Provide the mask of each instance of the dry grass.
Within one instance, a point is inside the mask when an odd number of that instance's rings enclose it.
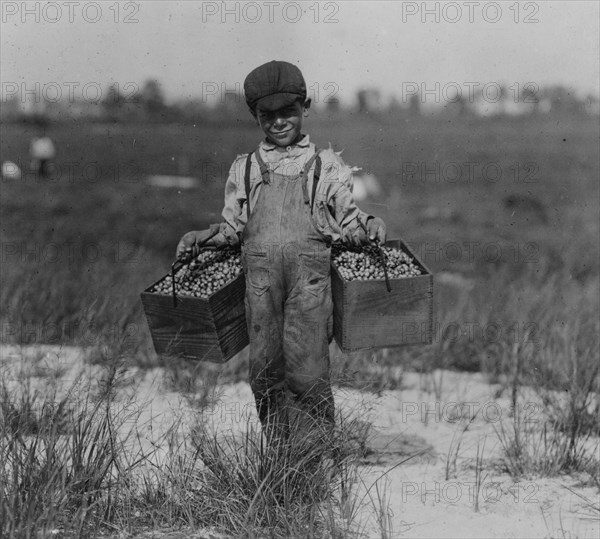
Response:
[[[0,517],[3,537],[88,537],[111,534],[115,531],[134,533],[152,529],[215,530],[229,537],[267,537],[347,538],[359,535],[355,484],[359,481],[358,464],[363,454],[367,429],[357,430],[355,418],[339,417],[334,439],[315,434],[294,436],[289,441],[267,445],[259,429],[250,420],[241,434],[227,434],[208,426],[200,412],[192,422],[182,416],[149,445],[142,440],[139,402],[133,407],[136,395],[127,381],[128,373],[117,360],[102,367],[102,376],[86,380],[82,376],[67,388],[59,386],[44,392],[33,389],[35,380],[31,373],[23,373],[0,387],[0,459],[5,464],[0,471]]]

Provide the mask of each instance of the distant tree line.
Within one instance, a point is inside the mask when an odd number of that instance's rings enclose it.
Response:
[[[133,84],[121,89],[118,84],[110,85],[92,99],[77,98],[67,99],[46,99],[42,96],[13,94],[9,96],[2,96],[0,119],[5,122],[18,121],[27,121],[38,118],[54,121],[82,120],[104,122],[210,123],[235,122],[247,117],[248,110],[243,95],[234,91],[225,91],[223,95],[213,96],[211,101],[196,96],[169,102],[166,98],[159,82],[155,79],[148,79],[139,87]],[[371,87],[361,89],[356,94],[354,103],[344,106],[336,96],[312,103],[314,107],[332,116],[354,113],[376,117],[413,117],[433,112],[456,116],[563,115],[600,115],[599,97],[589,94],[584,97],[564,86],[555,85],[533,91],[527,87],[521,89],[517,99],[513,88],[498,85],[493,99],[458,94],[437,96],[414,91],[400,99],[394,95],[387,101],[383,99],[379,90]]]

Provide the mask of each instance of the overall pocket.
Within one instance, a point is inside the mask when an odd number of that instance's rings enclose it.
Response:
[[[264,294],[271,286],[270,275],[270,271],[268,265],[268,260],[267,253],[253,252],[249,253],[245,253],[242,259],[247,278],[247,284],[254,293],[260,296]]]
[[[302,265],[302,279],[304,289],[311,294],[318,297],[322,295],[330,284],[330,249],[315,249],[315,252],[308,252],[300,253],[300,257]]]

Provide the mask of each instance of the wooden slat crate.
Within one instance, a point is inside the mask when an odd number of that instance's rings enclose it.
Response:
[[[397,346],[411,344],[431,344],[433,336],[433,276],[423,263],[413,254],[405,243],[400,240],[390,240],[384,246],[400,248],[412,257],[423,273],[419,276],[390,279],[391,293],[387,290],[385,280],[344,280],[333,263],[331,272],[334,309],[334,337],[339,347],[345,352],[362,349]]]
[[[162,279],[147,288],[141,295],[142,302],[157,354],[175,355],[193,359],[220,363],[224,363],[245,347],[249,342],[245,317],[244,297],[245,293],[245,278],[242,272],[232,281],[211,295],[208,299],[186,296],[179,296],[175,308],[172,296],[150,292]]]

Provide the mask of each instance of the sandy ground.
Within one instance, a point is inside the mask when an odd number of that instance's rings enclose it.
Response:
[[[598,505],[598,489],[581,485],[583,477],[561,476],[549,478],[529,477],[516,482],[501,468],[501,444],[495,431],[511,422],[509,400],[501,394],[499,386],[489,385],[481,375],[439,371],[428,377],[403,373],[401,389],[374,394],[338,388],[335,392],[337,409],[344,415],[358,417],[372,425],[368,454],[359,468],[359,478],[354,486],[361,505],[356,519],[365,537],[382,538],[382,528],[388,531],[387,537],[456,538],[512,537],[517,538],[600,538],[600,517],[587,508],[582,496]],[[174,424],[184,428],[188,414],[197,414],[182,395],[165,389],[166,373],[160,369],[145,371],[130,369],[120,374],[119,401],[130,414],[123,425],[136,428],[140,436],[134,443],[154,451]],[[86,363],[81,350],[67,347],[4,347],[0,348],[0,372],[10,389],[29,377],[33,390],[48,391],[54,382],[61,392],[70,385],[79,384],[93,392],[105,372],[103,367]],[[220,432],[238,434],[257,421],[251,391],[246,383],[218,387],[218,400],[204,410],[203,418]],[[522,399],[516,411],[527,421],[540,423],[545,411],[533,395]],[[154,535],[150,533],[142,536],[216,538],[221,535],[207,531],[190,534]],[[482,486],[476,492],[476,463],[478,451],[482,456]],[[85,386],[86,380],[94,380],[93,386]]]

